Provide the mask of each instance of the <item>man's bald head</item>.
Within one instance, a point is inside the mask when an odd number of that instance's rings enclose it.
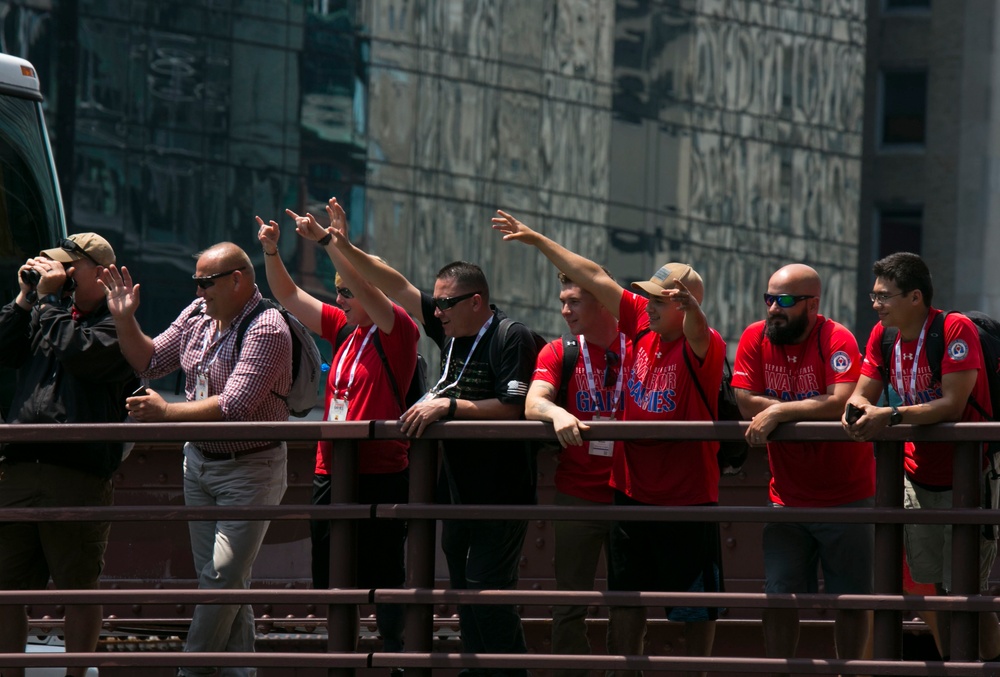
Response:
[[[768,290],[771,294],[778,290],[782,293],[820,297],[821,293],[821,280],[817,271],[808,265],[796,263],[784,266],[775,272],[770,278]]]
[[[247,253],[235,243],[229,242],[221,242],[206,249],[196,255],[197,259],[217,266],[219,270],[225,270],[240,269],[244,278],[248,280],[251,285],[255,283],[255,275],[253,266]]]

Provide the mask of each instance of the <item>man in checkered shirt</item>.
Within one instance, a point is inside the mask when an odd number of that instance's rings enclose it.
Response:
[[[262,299],[248,255],[234,243],[223,242],[199,253],[194,276],[198,298],[180,313],[167,330],[154,339],[144,334],[135,318],[140,294],[127,269],[111,267],[103,277],[123,354],[144,380],[162,377],[180,368],[186,376],[186,402],[169,403],[153,390],[126,400],[131,416],[140,421],[284,421],[289,413],[283,400],[291,386],[291,339],[286,322],[275,309],[264,310],[249,324],[237,354],[237,327]],[[286,489],[286,446],[284,442],[224,441],[220,442],[187,442],[184,447],[184,493],[187,506],[278,505]],[[251,570],[269,523],[265,521],[216,520],[189,523],[194,563],[202,589],[243,589],[248,586]],[[197,605],[184,649],[193,652],[253,651],[255,630],[251,605]],[[222,668],[219,675],[247,677],[257,674],[255,668]],[[214,668],[181,668],[179,675],[215,674]]]

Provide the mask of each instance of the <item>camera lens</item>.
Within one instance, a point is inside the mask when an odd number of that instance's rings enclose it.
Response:
[[[40,273],[34,270],[25,270],[21,272],[21,280],[27,285],[33,287],[37,286],[41,277]]]

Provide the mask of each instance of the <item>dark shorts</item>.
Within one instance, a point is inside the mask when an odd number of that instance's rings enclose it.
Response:
[[[711,592],[722,591],[720,537],[717,523],[689,522],[622,521],[612,523],[611,540],[611,562],[609,567],[608,590],[621,591],[695,592],[700,591]],[[687,621],[714,620],[718,618],[719,608],[666,608],[670,620]],[[614,497],[614,505],[645,505],[616,490]]]
[[[53,521],[49,522],[0,523],[0,589],[13,590],[45,589],[50,576],[56,587],[64,589],[98,589],[110,528],[110,522],[81,522]],[[107,506],[113,503],[112,481],[82,471],[54,465],[27,462],[0,464],[0,507],[19,508],[85,506]]]

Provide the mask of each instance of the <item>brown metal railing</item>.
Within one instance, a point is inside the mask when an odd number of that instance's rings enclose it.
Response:
[[[142,506],[0,510],[0,521],[197,519],[220,518],[286,520],[331,519],[331,587],[338,590],[129,590],[0,592],[0,603],[101,603],[144,604],[195,603],[259,603],[318,604],[327,606],[328,642],[326,653],[197,654],[172,652],[131,654],[0,654],[0,666],[194,666],[323,667],[331,674],[347,674],[366,667],[405,667],[410,675],[429,675],[432,669],[467,667],[626,669],[727,672],[807,672],[817,674],[977,675],[995,673],[1000,664],[978,664],[978,611],[1000,611],[1000,601],[978,595],[978,531],[982,523],[997,521],[979,508],[980,441],[1000,440],[1000,424],[943,424],[929,427],[899,426],[884,431],[876,445],[876,507],[872,509],[774,509],[759,507],[632,507],[576,508],[549,506],[442,506],[433,504],[438,439],[554,439],[547,425],[528,422],[451,422],[436,424],[411,446],[410,504],[374,506],[376,517],[408,519],[407,588],[375,591],[353,589],[355,555],[352,536],[354,520],[368,518],[373,507],[353,505],[358,440],[401,438],[394,421],[338,423],[205,423],[124,425],[0,425],[0,441],[63,442],[101,439],[138,441],[339,439],[333,459],[333,505],[205,508]],[[777,595],[738,593],[675,593],[434,590],[435,519],[491,519],[499,516],[518,519],[699,520],[740,522],[811,521],[875,522],[875,595]],[[433,606],[442,603],[638,606],[706,605],[751,608],[874,609],[874,661],[655,656],[477,655],[432,652]],[[901,594],[902,523],[953,523],[953,597],[927,597]],[[910,439],[956,443],[953,510],[902,510],[902,441]],[[952,611],[951,662],[901,661],[903,609]],[[355,653],[358,605],[372,602],[406,603],[406,653]],[[720,439],[741,436],[746,423],[642,423],[594,422],[584,439]],[[837,423],[799,423],[780,426],[771,438],[784,441],[847,440]]]

